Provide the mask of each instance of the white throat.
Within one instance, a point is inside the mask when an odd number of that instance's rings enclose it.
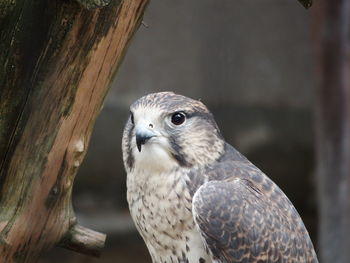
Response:
[[[163,146],[158,143],[154,143],[151,141],[142,146],[141,152],[138,151],[136,147],[133,150],[133,155],[135,159],[134,168],[136,170],[143,171],[147,173],[153,173],[157,174],[164,173],[168,172],[173,169],[178,165],[176,161],[167,150]]]

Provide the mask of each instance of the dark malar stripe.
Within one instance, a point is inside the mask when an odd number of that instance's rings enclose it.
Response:
[[[126,124],[129,126],[128,136],[127,147],[127,164],[129,167],[129,169],[132,169],[134,165],[134,158],[132,152],[131,142],[132,140],[133,126],[130,126],[130,123]]]
[[[181,167],[191,167],[191,166],[185,159],[183,155],[176,154],[172,154],[172,155],[174,158],[178,163]]]
[[[190,167],[192,166],[186,159],[182,151],[182,147],[177,144],[174,139],[170,139],[170,145],[173,151],[172,150],[172,155],[176,161],[177,161],[180,166],[185,167]]]

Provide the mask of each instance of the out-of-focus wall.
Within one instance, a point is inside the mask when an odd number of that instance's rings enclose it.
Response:
[[[59,249],[50,252],[39,262],[150,262],[147,252],[129,217],[125,196],[125,173],[122,165],[121,140],[123,126],[128,116],[128,106],[142,95],[152,92],[169,90],[201,100],[212,110],[226,139],[243,153],[278,183],[291,199],[302,215],[308,228],[313,235],[316,226],[313,179],[312,99],[312,72],[309,24],[310,14],[295,0],[152,0],[143,20],[149,27],[141,26],[133,39],[96,124],[87,156],[77,176],[73,197],[78,216],[83,225],[108,233],[107,247],[100,261]]]

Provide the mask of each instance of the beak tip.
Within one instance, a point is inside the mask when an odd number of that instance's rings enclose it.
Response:
[[[155,134],[153,134],[149,132],[136,132],[136,145],[139,152],[141,152],[142,146],[142,145],[146,144],[149,140],[150,139],[155,136],[153,135]]]

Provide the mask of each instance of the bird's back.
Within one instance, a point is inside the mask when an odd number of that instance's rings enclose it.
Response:
[[[195,220],[204,238],[214,257],[223,262],[297,262],[314,263],[318,262],[310,237],[297,211],[281,189],[269,178],[230,145],[226,144],[224,153],[218,161],[206,169],[207,182],[202,185],[195,193],[193,203]]]

